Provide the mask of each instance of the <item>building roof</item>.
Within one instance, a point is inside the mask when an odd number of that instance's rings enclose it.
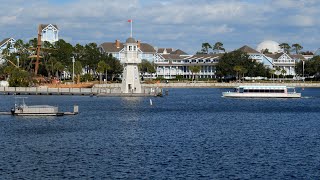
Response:
[[[47,26],[51,25],[55,27],[57,29],[58,29],[57,25],[51,24],[40,24],[40,27],[41,31],[47,27]]]
[[[126,43],[137,43],[135,39],[131,37],[129,37],[126,41]]]
[[[179,55],[175,54],[164,54],[162,55],[161,56],[165,59],[170,60],[174,59],[173,60],[185,59]]]
[[[179,49],[176,50],[170,53],[173,54],[182,55],[186,55],[188,54],[183,51]]]
[[[0,46],[1,46],[9,40],[11,38],[6,38],[0,42]]]
[[[294,59],[306,60],[305,59],[305,57],[303,55],[299,54],[294,54],[296,55],[288,55]]]
[[[216,54],[198,54],[185,58],[186,59],[204,59],[219,58],[221,57],[225,54],[223,53],[218,53]]]
[[[237,50],[239,50],[243,52],[250,53],[259,53],[259,52],[252,48],[246,45],[242,46],[242,47]]]
[[[282,53],[270,54],[266,54],[264,55],[273,59],[277,59],[279,58],[284,54],[285,54],[287,53],[281,52]],[[295,55],[287,54],[288,56],[293,59],[298,59],[305,60],[304,56],[300,54]]]
[[[105,42],[100,45],[106,53],[118,52],[122,50],[124,48],[124,44],[119,42],[119,47],[118,49],[115,42]],[[142,52],[155,53],[156,51],[150,44],[146,43],[140,43],[140,49]]]
[[[158,48],[157,53],[164,53],[165,50],[169,55],[173,50],[173,48]]]

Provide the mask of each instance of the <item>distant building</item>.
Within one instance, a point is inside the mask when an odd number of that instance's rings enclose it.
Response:
[[[293,55],[287,54],[283,52],[282,53],[272,54],[267,54],[265,55],[273,59],[273,67],[274,69],[278,67],[280,67],[280,69],[284,69],[286,72],[285,76],[286,75],[290,75],[294,76],[296,75],[295,68],[296,62],[298,62],[302,60],[306,60],[303,56],[299,54],[297,55]]]
[[[314,56],[320,56],[320,48],[319,48],[314,52]]]
[[[3,50],[7,48],[9,49],[9,52],[7,53],[11,53],[16,52],[16,48],[14,47],[16,40],[13,38],[7,38],[3,40],[0,43],[0,64],[3,64],[5,60],[3,58]]]
[[[59,30],[57,26],[58,25],[48,24],[41,24],[40,26],[39,24],[39,29],[41,32],[41,41],[47,41],[51,43],[54,43],[58,41],[59,40],[58,33],[59,35]]]
[[[271,40],[267,40],[262,42],[257,46],[257,49],[256,50],[261,53],[262,53],[266,50],[271,53],[277,53],[282,52],[281,47],[280,49],[279,43],[276,42]]]
[[[250,59],[251,59],[263,64],[269,68],[272,68],[273,66],[273,62],[272,58],[271,58],[264,54],[255,50],[252,48],[246,45],[242,46],[242,47],[237,50],[239,50],[248,54]]]

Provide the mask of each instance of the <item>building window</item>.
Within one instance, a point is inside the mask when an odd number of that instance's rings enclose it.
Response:
[[[132,46],[129,46],[129,51],[132,51]]]

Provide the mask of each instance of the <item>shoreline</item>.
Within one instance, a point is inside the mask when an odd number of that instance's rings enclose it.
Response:
[[[34,87],[0,87],[0,94],[5,95],[14,95],[12,94],[21,95],[71,95],[90,96],[94,96],[98,95],[103,96],[128,96],[128,94],[121,93],[121,83],[115,83],[113,84],[96,84],[91,88],[52,88],[44,86]],[[143,92],[144,96],[149,96],[159,89],[178,88],[233,88],[239,86],[249,85],[270,86],[288,86],[300,88],[320,88],[320,83],[302,83],[304,82],[296,83],[216,83],[194,82],[188,82],[184,83],[168,83],[146,84],[142,84]],[[134,96],[136,95],[129,94],[129,96]]]

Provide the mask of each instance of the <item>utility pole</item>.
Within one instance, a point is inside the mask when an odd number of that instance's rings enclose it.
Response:
[[[73,55],[72,60],[73,66],[72,79],[74,85],[74,67],[75,59]]]

